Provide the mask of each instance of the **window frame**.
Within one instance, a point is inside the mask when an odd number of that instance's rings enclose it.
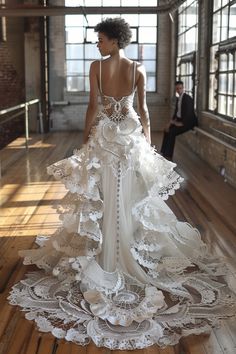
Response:
[[[231,6],[236,4],[236,0],[228,0],[228,2],[222,6],[222,1],[220,6],[214,11],[214,0],[211,1],[211,8],[212,18],[210,31],[209,50],[208,75],[208,89],[207,110],[220,117],[231,122],[236,123],[236,35],[232,37],[229,37],[230,33],[230,14]],[[224,9],[227,9],[228,13],[227,22],[227,38],[222,41],[222,14]],[[214,16],[218,13],[220,14],[219,41],[214,41]],[[225,93],[219,91],[222,84],[220,80],[220,75],[226,75],[226,84],[225,82],[226,89]],[[220,66],[220,60],[223,55],[227,55],[227,69],[222,70]],[[220,97],[225,97],[225,113],[220,112]],[[229,54],[233,55],[233,69],[229,69]],[[232,74],[232,94],[230,93],[229,86],[229,75]],[[228,107],[230,100],[230,96],[232,99],[232,115],[230,115]],[[211,54],[214,53],[214,56]]]
[[[156,26],[151,26],[155,31],[156,40],[155,43],[143,42],[145,43],[139,43],[139,34],[140,28],[149,26],[140,25],[140,15],[142,15],[142,9],[139,7],[139,11],[134,14],[139,16],[137,20],[139,25],[130,25],[130,28],[136,30],[136,40],[131,42],[131,44],[138,44],[137,53],[137,58],[132,60],[139,61],[145,65],[145,61],[155,61],[155,69],[149,73],[146,68],[147,76],[147,80],[154,78],[155,82],[151,90],[146,91],[152,93],[157,93],[157,62],[158,40],[158,14],[147,14],[156,16]],[[82,95],[89,92],[88,79],[88,73],[85,69],[86,61],[91,61],[102,58],[100,56],[86,60],[85,56],[83,57],[84,65],[84,71],[82,75],[72,75],[68,74],[67,67],[67,63],[72,60],[67,57],[67,46],[75,44],[83,45],[84,49],[87,44],[93,44],[94,42],[89,41],[86,36],[88,27],[90,29],[96,27],[87,23],[85,25],[85,19],[83,26],[78,26],[83,30],[84,36],[83,42],[77,43],[71,43],[65,39],[65,50],[66,54],[65,59],[66,70],[65,79],[65,89],[68,94],[78,94]],[[68,88],[67,79],[75,77],[84,81],[81,85],[83,85],[83,89],[77,90],[79,89],[69,90]],[[154,58],[142,58],[142,46],[146,45],[155,46],[154,53],[155,51]],[[112,13],[112,7],[110,16],[102,14],[102,8],[100,13],[95,13],[101,16],[101,20],[103,18],[115,16]],[[124,12],[122,14],[116,14],[116,17],[126,15],[124,5]],[[76,26],[67,26],[65,21],[65,34],[67,27],[72,27],[76,28]],[[126,14],[129,15],[129,13]],[[153,70],[153,68],[150,69]]]
[[[177,38],[176,59],[176,80],[181,80],[185,83],[187,77],[191,77],[191,83],[192,83],[191,87],[185,86],[187,92],[192,93],[192,97],[195,103],[196,108],[196,86],[197,64],[197,56],[196,54],[198,50],[198,46],[199,40],[198,41],[199,33],[199,4],[197,0],[192,0],[191,3],[187,3],[187,0],[182,4],[182,10],[180,6],[178,13]],[[185,36],[188,32],[192,30],[194,27],[196,32],[195,31],[194,46],[195,46],[194,50],[186,51],[179,52],[179,42],[181,36]],[[184,23],[188,24],[187,23],[188,10],[192,7],[195,2],[196,8],[196,22],[192,25],[188,26],[186,25],[184,30],[181,31],[179,27],[180,25],[179,19],[181,15],[186,17]],[[181,65],[189,63],[192,67],[191,73],[181,75]],[[186,37],[184,37],[184,43],[186,46]]]

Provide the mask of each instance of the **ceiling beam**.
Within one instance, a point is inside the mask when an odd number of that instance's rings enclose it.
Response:
[[[127,6],[123,7],[86,7],[80,6],[76,7],[54,6],[44,6],[29,4],[24,4],[12,6],[0,5],[0,16],[5,17],[30,17],[53,16],[62,16],[71,14],[120,14],[124,13],[131,14],[136,14],[140,13],[145,14],[152,14],[170,12],[175,10],[186,0],[166,0],[163,4],[156,6],[150,7],[131,7]]]
[[[44,7],[38,6],[32,6],[26,5],[28,6],[20,5],[22,6],[8,7],[0,7],[0,16],[7,17],[30,17],[37,16],[35,17],[42,16],[60,16],[76,14],[101,14],[99,13],[106,14],[120,14],[124,12],[130,14],[144,13],[145,14],[154,14],[158,12],[156,7],[111,7],[76,7],[54,6],[48,6]]]

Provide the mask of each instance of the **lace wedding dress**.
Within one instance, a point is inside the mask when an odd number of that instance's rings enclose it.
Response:
[[[164,159],[148,144],[143,134],[139,118],[133,108],[134,86],[131,94],[118,99],[103,94],[101,86],[101,108],[87,144],[71,156],[48,167],[48,173],[64,183],[68,191],[60,209],[62,225],[50,238],[38,237],[36,241],[40,247],[36,249],[21,251],[25,264],[36,264],[41,270],[29,273],[26,278],[14,286],[9,297],[10,304],[21,306],[28,320],[35,320],[39,329],[44,332],[50,332],[55,336],[84,346],[92,339],[97,346],[103,346],[113,349],[140,349],[156,343],[160,346],[176,344],[182,336],[207,332],[220,319],[235,315],[235,298],[226,281],[227,268],[215,257],[208,254],[206,245],[202,242],[198,231],[187,223],[178,221],[164,201],[178,189],[182,178],[173,170],[175,164]]]

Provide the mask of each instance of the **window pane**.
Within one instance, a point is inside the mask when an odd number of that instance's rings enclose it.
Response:
[[[215,110],[216,106],[215,93],[216,86],[216,82],[215,75],[210,75],[209,82],[209,109],[211,110]]]
[[[185,5],[187,4],[183,3],[185,4],[181,4],[179,7],[179,12],[181,12],[185,9]]]
[[[128,58],[136,60],[138,60],[138,44],[131,44],[127,47],[126,47],[124,51]]]
[[[227,115],[231,117],[233,117],[233,100],[232,96],[228,96],[227,101]]]
[[[233,78],[233,73],[229,73],[228,76],[228,94],[233,94],[233,82],[234,76]]]
[[[221,6],[221,0],[214,0],[214,11],[218,10]]]
[[[88,21],[88,25],[86,22],[87,25],[92,27],[96,25],[100,22],[101,22],[102,16],[100,15],[88,15],[90,14],[86,15]]]
[[[136,42],[137,43],[138,42],[137,33],[137,28],[130,28],[132,33],[131,42],[132,44],[132,42]]]
[[[85,75],[87,75],[88,77],[89,73],[89,72],[92,61],[87,61],[86,59],[85,64]]]
[[[229,2],[233,0],[222,0],[222,7],[229,3]]]
[[[142,43],[156,43],[157,38],[156,27],[140,27],[139,30],[139,42]]]
[[[193,0],[186,0],[186,7],[192,4],[193,2]]]
[[[70,91],[84,91],[84,78],[82,77],[78,77],[74,76],[76,77],[67,77],[67,90]]]
[[[76,6],[80,6],[80,0],[65,0],[65,6],[72,7]]]
[[[121,0],[121,5],[125,7],[126,6],[139,6],[139,0],[129,0],[127,3],[127,0]],[[111,1],[110,2],[111,4]],[[147,7],[147,4],[146,5]]]
[[[229,29],[229,37],[231,37],[236,36],[236,4],[235,4],[230,7],[230,12]]]
[[[67,44],[66,47],[66,58],[69,59],[83,59],[84,55],[83,50],[83,46],[81,43],[80,45],[74,44]]]
[[[185,79],[185,86],[187,90],[191,92],[193,87],[193,81],[191,76],[186,76]]]
[[[180,70],[181,76],[186,75],[186,67],[185,63],[182,63],[180,66]]]
[[[220,17],[221,13],[219,12],[217,12],[217,13],[213,15],[213,36],[212,41],[213,43],[217,43],[220,42],[220,27],[221,15]]]
[[[84,31],[82,27],[72,28],[74,27],[68,27],[70,28],[66,28],[66,42],[69,43],[83,43],[84,41]]]
[[[193,71],[194,71],[194,67],[192,62],[188,62],[190,63],[187,63],[187,74],[192,75]]]
[[[221,114],[226,115],[226,96],[223,96],[219,95],[218,98],[218,112]]]
[[[76,27],[85,25],[84,24],[84,16],[82,15],[66,15],[65,18],[65,25],[68,27],[73,27],[75,26]]]
[[[95,43],[96,43],[98,39],[97,35],[98,34],[94,32],[94,28],[86,28],[86,42]]]
[[[144,62],[143,60],[144,67],[145,65],[146,72],[153,73],[157,72],[156,71],[156,61],[149,61],[145,60]]]
[[[154,45],[150,45],[142,44],[139,46],[140,54],[140,59],[156,59],[156,46]]]
[[[156,15],[148,14],[144,14],[140,15],[139,21],[139,25],[142,26],[156,26],[157,24],[157,17]]]
[[[184,54],[185,52],[185,48],[183,47],[185,47],[184,43],[185,39],[185,34],[183,34],[179,36],[178,41],[178,55],[180,56]]]
[[[228,60],[227,54],[220,54],[220,65],[219,63],[220,67],[220,71],[226,71],[227,69],[227,58]]]
[[[227,74],[219,74],[219,84],[218,82],[219,88],[219,93],[225,93],[226,95],[227,91]]]
[[[179,16],[178,28],[178,32],[181,33],[185,31],[186,29],[186,22],[185,24],[186,19],[186,15],[184,13],[180,13]]]
[[[83,61],[81,60],[76,60],[72,61],[68,60],[67,63],[67,74],[70,75],[74,75],[83,74],[84,72],[84,68]]]
[[[180,68],[177,64],[176,73],[177,77],[179,77],[180,73]]]
[[[229,70],[233,70],[234,68],[234,55],[230,53],[228,55],[228,68]]]
[[[236,97],[234,97],[234,114],[233,118],[236,119]]]
[[[147,91],[155,92],[156,88],[155,85],[156,81],[155,77],[147,75]]]
[[[186,24],[188,28],[194,26],[197,22],[197,6],[198,6],[196,2],[194,2],[194,4],[187,9],[186,14]]]
[[[85,44],[84,49],[85,47],[85,58],[88,59],[100,59],[101,57],[99,52],[96,46],[96,44]]]
[[[101,6],[101,0],[85,0],[84,2],[84,6]],[[79,5],[81,5],[81,0],[79,1]]]
[[[142,6],[157,6],[157,0],[139,0],[139,5]]]
[[[113,1],[109,0],[102,0],[102,5],[105,6],[110,6],[108,7],[115,6],[120,6],[120,0],[111,0]]]
[[[228,37],[228,7],[227,7],[222,10],[222,24],[221,37],[221,41],[226,40]]]
[[[191,52],[195,50],[196,39],[198,38],[196,38],[197,32],[197,28],[195,27],[186,32],[186,46],[185,53]]]
[[[137,14],[122,14],[122,18],[129,23],[130,26],[138,26],[139,22],[139,15]]]

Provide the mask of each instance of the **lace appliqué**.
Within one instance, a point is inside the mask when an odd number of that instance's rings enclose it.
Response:
[[[12,305],[19,305],[26,313],[26,318],[35,321],[41,331],[50,332],[57,338],[62,338],[80,345],[87,345],[91,339],[97,346],[104,346],[111,349],[140,349],[156,344],[162,347],[176,344],[182,336],[209,332],[210,326],[217,324],[220,319],[236,315],[236,296],[229,286],[230,278],[227,268],[219,259],[210,255],[197,230],[187,223],[179,222],[163,200],[174,193],[183,179],[174,171],[175,164],[164,159],[147,142],[143,134],[139,119],[132,106],[133,94],[118,100],[107,96],[90,135],[89,142],[71,156],[48,167],[48,173],[64,183],[69,192],[61,202],[60,206],[56,206],[62,225],[51,237],[39,236],[36,241],[40,248],[19,252],[24,258],[24,264],[36,264],[39,268],[45,270],[27,274],[26,278],[13,287],[8,299]],[[118,256],[116,260],[116,269],[112,272],[105,271],[97,261],[103,248],[103,226],[107,221],[103,211],[111,205],[111,198],[116,198],[114,209],[115,235],[109,231],[109,237],[119,238]],[[126,182],[132,187],[132,194],[128,203],[128,208],[120,202],[122,191],[121,184]],[[108,176],[114,176],[108,200],[104,200],[106,194],[103,185],[103,170],[109,170]],[[129,251],[130,263],[125,259],[121,260],[122,235],[130,227],[125,249]],[[126,270],[134,264],[133,271]]]

